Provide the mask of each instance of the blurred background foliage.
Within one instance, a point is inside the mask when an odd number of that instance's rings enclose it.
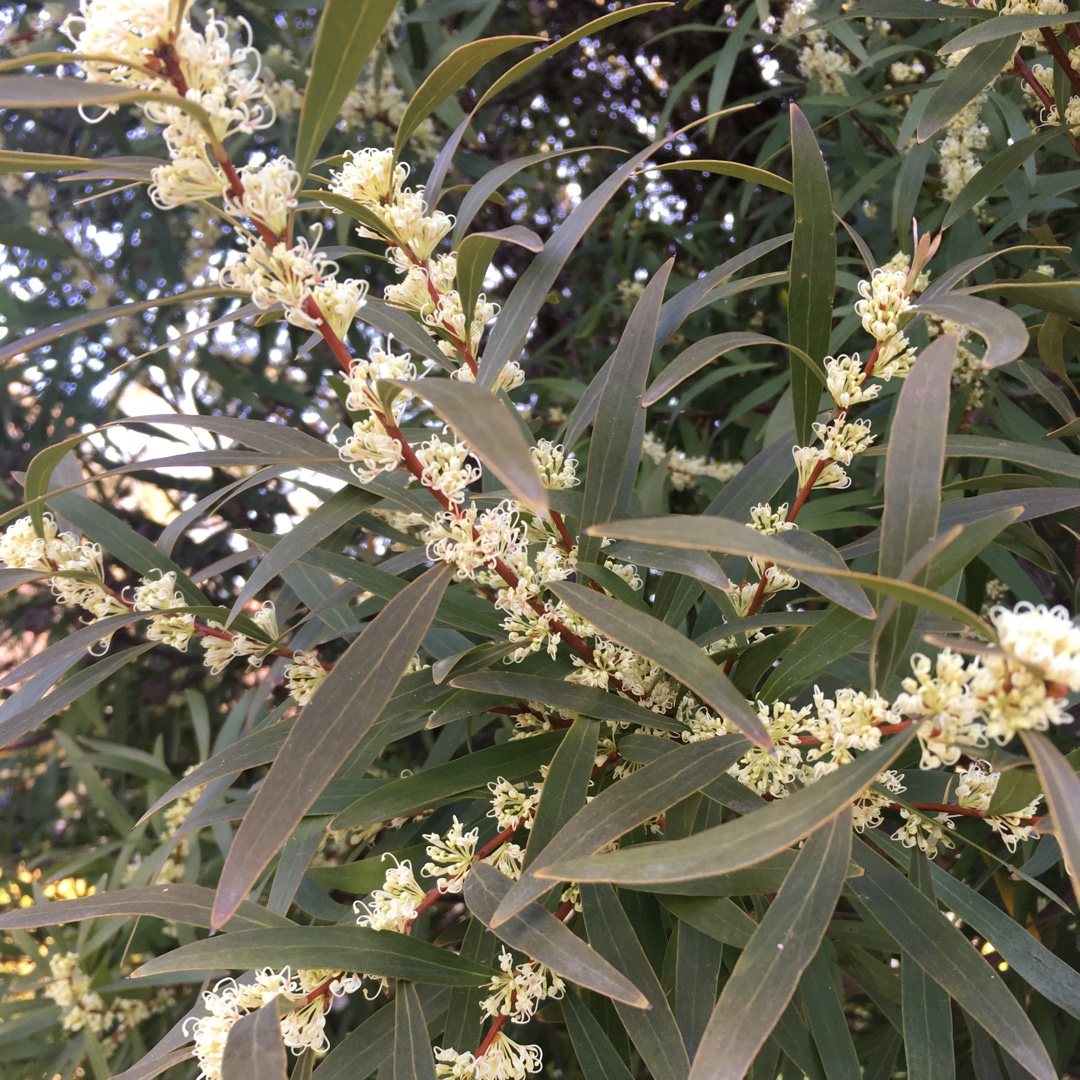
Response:
[[[790,174],[786,105],[798,99],[822,145],[838,214],[860,235],[877,264],[912,246],[911,218],[933,231],[957,195],[955,163],[939,137],[915,146],[909,83],[944,67],[935,49],[963,25],[892,18],[831,23],[844,64],[831,76],[799,62],[806,42],[781,34],[782,13],[763,0],[734,4],[703,0],[629,19],[577,44],[483,107],[454,160],[447,209],[494,166],[536,154],[483,208],[473,229],[525,224],[545,238],[624,155],[672,131],[655,164],[718,158]],[[189,840],[161,813],[136,829],[134,822],[184,771],[234,741],[252,720],[276,705],[257,669],[209,676],[199,656],[155,646],[71,706],[52,725],[0,751],[0,906],[82,894],[175,864],[177,880],[214,882],[228,841],[227,810]],[[324,434],[341,419],[323,351],[304,352],[305,334],[273,319],[192,332],[226,315],[237,302],[218,298],[197,304],[158,304],[66,336],[0,363],[0,512],[20,505],[15,477],[42,448],[111,420],[175,410],[268,419]],[[519,392],[539,432],[554,431],[616,343],[646,280],[673,256],[672,291],[790,228],[790,198],[775,191],[701,170],[650,170],[633,179],[602,213],[536,324],[524,359],[528,381]],[[0,348],[53,323],[135,300],[160,300],[207,283],[236,237],[204,210],[157,211],[141,185],[71,174],[56,182],[16,170],[0,174]],[[618,5],[567,0],[405,0],[323,152],[389,144],[408,95],[452,49],[484,35],[533,34],[555,39]],[[655,438],[703,463],[748,461],[784,427],[788,360],[781,350],[742,352],[653,409]],[[1069,293],[1028,291],[1017,310],[1037,327],[1039,353],[1062,387],[1011,370],[992,376],[958,370],[955,429],[1034,443],[1076,418],[1062,388],[1077,374],[1076,304]],[[979,205],[968,208],[947,233],[935,271],[1007,245],[1072,243],[1078,227],[1076,154],[1058,137]],[[182,530],[172,555],[185,567],[202,567],[214,602],[226,602],[252,558],[235,531],[283,532],[327,495],[312,475],[274,470],[206,509],[197,529]],[[268,156],[291,149],[318,3],[219,0],[217,11],[249,20],[278,109],[278,123],[249,137]],[[962,599],[978,610],[991,572],[1018,598],[1076,604],[1077,522],[1070,512],[1052,530],[1013,529],[996,564],[973,563]],[[2,149],[93,157],[162,155],[164,146],[135,110],[123,110],[91,126],[69,110],[0,115]],[[148,539],[235,477],[221,469],[147,469],[98,480],[93,494]],[[691,315],[655,362],[660,367],[691,340],[746,328],[785,339],[787,248],[778,247],[755,262],[752,280]],[[71,1076],[82,1056],[58,1032],[56,1007],[45,1003],[6,1028],[0,1076],[38,1076],[43,1046],[55,1072]],[[122,462],[220,445],[210,435],[124,427],[89,433],[78,454],[87,469],[103,474]],[[40,650],[65,615],[43,590],[25,588],[0,597],[0,650],[6,667]],[[982,163],[1028,133],[1034,111],[1017,79],[1002,79],[981,112],[979,144],[961,148]],[[0,58],[66,45],[56,31],[66,4],[0,6]],[[836,544],[876,521],[865,513],[869,467],[857,466],[854,488],[815,497],[802,522]],[[1020,249],[973,272],[978,283],[1072,273],[1068,254]],[[414,138],[409,158],[421,183],[443,141],[478,96],[466,91],[443,105]],[[132,936],[99,953],[102,972],[191,938],[192,931],[141,920]],[[330,244],[353,245],[339,261],[378,295],[389,280],[377,247],[348,237],[346,220],[325,216]],[[645,484],[647,495],[686,513],[704,507],[721,485],[692,464],[666,487]],[[877,1076],[886,1076],[897,1054],[877,1000],[862,994],[848,1004],[852,1032],[880,1048]],[[389,776],[454,751],[431,732],[396,743],[378,766]],[[168,1009],[124,1033],[112,1059],[120,1066],[135,1060],[173,1023]],[[532,257],[520,247],[500,246],[488,294],[503,297]],[[0,944],[0,973],[18,990],[34,942],[19,932]],[[853,299],[865,267],[855,242],[840,232],[839,296]],[[1068,1060],[1078,1034],[1044,1012],[1035,1021],[1060,1062]],[[1076,960],[1074,930],[1050,923],[1032,928],[1064,958]],[[1008,903],[1019,922],[1037,910],[1031,885],[1016,880]],[[387,553],[372,531],[349,540],[352,558],[374,562]],[[860,321],[841,306],[830,352],[844,352]],[[92,923],[68,927],[69,946],[93,956]],[[1014,482],[991,466],[969,489],[983,493]],[[316,859],[332,865],[348,853],[347,843],[331,836]],[[283,595],[301,599],[310,584],[294,566]],[[356,995],[349,1017],[329,1020],[350,1031],[368,1008]],[[739,103],[749,107],[701,126],[700,117]],[[1073,454],[1076,439],[1068,433],[1048,446]],[[135,996],[164,1007],[152,986]],[[987,1041],[973,1029],[971,1052]]]

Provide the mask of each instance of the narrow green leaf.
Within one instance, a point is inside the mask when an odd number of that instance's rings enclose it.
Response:
[[[477,382],[480,386],[491,387],[507,361],[518,359],[535,317],[545,302],[558,276],[572,253],[605,206],[636,169],[671,139],[670,133],[665,135],[629,159],[584,199],[559,226],[545,244],[544,251],[535,258],[514,286],[491,333],[480,363]],[[652,5],[644,4],[612,14],[626,17],[643,12]],[[561,46],[575,38],[572,33],[555,44]],[[542,55],[542,50],[528,60],[534,60]]]
[[[220,968],[244,970],[257,967],[327,968],[362,972],[375,977],[401,978],[417,982],[449,986],[484,985],[494,973],[492,969],[465,960],[451,952],[409,935],[358,927],[352,925],[244,930],[196,941],[152,959],[132,973],[135,978],[167,973],[211,971]]]
[[[1052,826],[1050,830],[1056,838],[1061,848],[1065,865],[1076,889],[1080,883],[1080,779],[1069,760],[1064,757],[1047,737],[1035,731],[1023,731],[1022,737],[1041,781],[1051,815]]]
[[[732,520],[707,515],[697,516],[668,516],[606,523],[596,529],[609,537],[704,550],[761,555],[805,577],[807,572],[844,578],[869,590],[895,597],[967,625],[987,636],[989,631],[985,622],[974,613],[955,602],[930,590],[909,583],[862,572],[844,571],[797,553],[793,545],[775,537],[765,537]],[[1049,453],[1053,456],[1064,458],[1068,455]],[[947,442],[947,454],[952,439]],[[997,440],[982,440],[991,444]]]
[[[660,758],[605,789],[572,818],[548,844],[543,852],[508,893],[492,920],[492,926],[496,926],[550,889],[550,882],[540,877],[540,871],[552,862],[590,856],[642,823],[702,788],[721,775],[746,751],[748,743],[739,736],[673,747]]]
[[[369,55],[378,42],[398,0],[325,0],[311,56],[310,71],[297,130],[296,148],[293,155],[297,170],[302,178],[307,176],[326,135],[337,119],[341,104],[356,84]]]
[[[423,1010],[417,987],[410,982],[398,981],[394,1005],[394,1040],[392,1080],[435,1080],[435,1064]]]
[[[582,886],[581,893],[588,938],[594,949],[628,976],[644,993],[652,1007],[646,1011],[635,1010],[616,1000],[614,1004],[622,1023],[640,1055],[650,1080],[688,1080],[689,1060],[678,1026],[659,981],[641,945],[634,928],[614,890],[606,886]]]
[[[0,914],[0,929],[36,929],[48,926],[57,926],[99,917],[123,915],[152,917],[190,926],[209,927],[213,890],[203,886],[175,883],[170,885],[154,885],[122,889],[71,900],[56,901]],[[293,926],[291,921],[245,900],[222,930],[229,931]]]
[[[794,345],[790,345],[768,336],[751,332],[735,332],[711,336],[701,340],[688,347],[671,361],[654,381],[645,394],[642,404],[649,407],[669,394],[683,381],[714,360],[731,351],[754,345],[768,345],[783,348],[797,355],[818,381],[824,384],[824,377],[814,361]]]
[[[108,638],[118,630],[146,617],[146,613],[128,613],[108,617],[83,626],[34,655],[0,678],[0,689],[20,682],[64,660],[78,655],[89,649],[99,641]]]
[[[965,185],[963,189],[950,206],[942,223],[942,230],[947,229],[1001,186],[1029,157],[1046,144],[1064,133],[1064,129],[1051,127],[1035,133],[1006,147],[991,157]],[[996,26],[998,20],[983,25]],[[1002,21],[1008,21],[1012,16],[1005,16]]]
[[[794,193],[794,188],[791,182],[769,171],[738,162],[718,159],[691,159],[664,163],[656,165],[656,171],[687,170],[701,171],[718,175],[732,176],[756,185],[779,191],[789,195]]]
[[[150,300],[122,304],[98,310],[83,312],[71,318],[21,337],[15,337],[0,344],[0,363],[21,354],[54,342],[70,334],[119,318],[177,303],[194,303],[200,300],[231,297],[239,295],[235,290],[213,286],[160,297]],[[91,433],[83,432],[83,438],[87,437]]]
[[[579,716],[568,731],[551,761],[544,783],[541,798],[530,831],[523,864],[528,866],[574,814],[584,806],[594,767],[600,723],[587,717]]]
[[[519,422],[502,399],[473,383],[447,379],[422,379],[412,382],[394,380],[394,385],[429,401],[437,414],[455,429],[491,472],[504,482],[513,494],[536,514],[542,516],[548,512],[548,497]]]
[[[378,496],[362,490],[346,487],[334,493],[314,511],[289,530],[264,556],[239,592],[230,612],[229,623],[245,608],[249,600],[253,598],[287,567],[379,500]]]
[[[690,1074],[691,1080],[742,1080],[792,998],[802,973],[815,955],[829,923],[845,879],[851,848],[851,812],[846,809],[811,833],[780,890],[736,964],[715,1007]]]
[[[260,1008],[241,1017],[229,1028],[221,1065],[222,1074],[232,1080],[287,1080],[287,1059],[278,1012],[278,1001],[275,999]]]
[[[831,334],[833,300],[836,281],[836,238],[832,198],[827,171],[812,127],[798,107],[792,104],[790,111],[795,223],[792,242],[788,314],[789,338],[792,346],[806,354],[823,371]],[[812,441],[812,424],[817,415],[821,392],[821,383],[813,378],[803,362],[794,354],[790,362],[792,399],[797,441],[804,445]]]
[[[954,1080],[956,1073],[950,995],[905,955],[901,960],[902,1018],[906,1064],[910,1076],[924,1077],[928,1080]],[[931,902],[935,900],[931,875],[933,864],[917,849],[912,849],[910,879]]]
[[[1035,1030],[1019,1002],[963,934],[945,916],[936,905],[867,845],[857,845],[853,857],[866,870],[863,876],[849,880],[847,885],[866,905],[911,958],[1004,1047],[1014,1058],[1039,1080],[1054,1080],[1056,1072]]]
[[[638,421],[643,419],[642,400],[655,344],[657,326],[664,293],[673,263],[670,259],[651,279],[631,314],[609,365],[604,365],[608,374],[600,392],[585,480],[581,521],[582,527],[623,515],[627,510],[630,491],[639,466],[643,429]],[[602,540],[594,536],[582,536],[579,541],[578,561],[593,563],[598,561]]]
[[[1013,31],[1007,36],[978,44],[938,83],[919,120],[917,138],[920,143],[925,143],[939,131],[964,107],[997,78],[1016,50],[1019,39],[1019,31]]]
[[[37,110],[93,105],[112,110],[121,105],[150,101],[161,107],[174,107],[192,116],[212,139],[216,140],[211,120],[205,109],[195,101],[159,91],[139,90],[73,78],[26,74],[0,75],[0,109]],[[62,54],[66,62],[70,62],[70,54]],[[19,62],[25,64],[25,58]]]
[[[600,31],[627,19],[672,6],[669,2],[636,4],[618,11],[608,13],[564,35],[554,42],[538,50],[518,63],[503,75],[482,94],[475,108],[474,113],[495,96],[550,58],[584,38],[592,36]]]
[[[178,1064],[195,1057],[194,1045],[187,1045],[158,1054],[153,1051],[134,1065],[120,1073],[115,1075],[114,1080],[151,1080]]]
[[[791,846],[844,810],[910,744],[915,732],[909,729],[819,782],[735,820],[702,831],[684,839],[646,843],[585,859],[570,859],[533,868],[534,876],[547,880],[640,884],[694,880],[748,867]]]
[[[455,216],[455,224],[450,245],[459,252],[458,267],[459,280],[462,273],[462,245],[466,237],[466,231],[487,200],[505,183],[519,173],[532,166],[557,157],[565,156],[565,150],[551,150],[514,159],[493,168],[474,183],[464,196]],[[583,152],[617,148],[595,145],[582,148]],[[463,305],[466,311],[470,310],[470,305]],[[0,168],[3,159],[0,153]]]
[[[978,9],[957,8],[928,0],[865,0],[836,16],[843,19],[880,18],[929,20],[934,19],[954,19],[995,17],[993,12],[988,13]]]
[[[501,940],[547,966],[565,979],[637,1009],[650,1009],[650,1002],[640,990],[615,967],[571,931],[564,923],[538,904],[532,903],[492,930]],[[465,881],[465,900],[470,910],[486,925],[490,926],[493,915],[513,883],[510,879],[486,863],[475,862]]]
[[[939,55],[946,55],[984,43],[1019,34],[1023,31],[1080,22],[1080,14],[1066,12],[1057,14],[1039,14],[1003,15],[981,22],[952,38],[938,49]]]
[[[399,122],[394,144],[395,156],[399,156],[402,149],[420,124],[428,117],[448,98],[460,89],[487,63],[508,51],[542,39],[534,36],[509,35],[500,37],[485,38],[462,45],[436,67],[412,97]]]
[[[658,714],[629,700],[620,698],[599,688],[576,685],[557,679],[504,669],[476,672],[451,678],[451,686],[471,691],[513,698],[537,701],[556,708],[569,710],[599,720],[663,728],[674,731],[686,730],[681,722]]]
[[[391,1003],[379,1009],[356,1027],[340,1042],[335,1045],[314,1071],[314,1080],[359,1080],[370,1076],[391,1059],[394,1051],[395,1023],[395,1006]],[[420,1003],[426,1017],[432,1017],[428,1030],[429,1037],[435,1037],[441,1029],[438,1019],[444,1012],[451,991],[443,987],[420,987],[419,992]]]
[[[715,662],[700,648],[676,630],[650,615],[632,609],[616,600],[579,585],[562,582],[551,586],[552,591],[574,611],[594,625],[607,637],[651,660],[687,686],[696,696],[731,721],[752,741],[767,750],[773,743],[756,713]]]
[[[966,457],[995,460],[1004,460],[1031,468],[1069,477],[1073,479],[1080,479],[1080,461],[1075,456],[1044,447],[1005,439],[970,435],[951,435],[947,441],[946,452],[949,457]]]
[[[543,250],[543,243],[535,233],[519,224],[504,229],[488,233],[474,233],[464,238],[457,251],[457,286],[465,319],[465,336],[468,340],[476,302],[479,296],[494,253],[500,243],[511,243],[535,253]]]
[[[213,915],[215,928],[228,919],[297,824],[325,788],[340,765],[380,715],[431,624],[452,573],[450,566],[433,567],[387,604],[338,661],[305,711],[304,723],[294,724],[242,823],[229,850],[219,882]]]
[[[860,585],[846,577],[847,565],[840,553],[822,538],[807,530],[797,530],[783,536],[782,542],[823,565],[831,568],[838,576],[821,575],[803,572],[800,576],[802,581],[824,597],[864,618],[873,618],[875,614],[874,608]]]
[[[992,941],[996,950],[1016,973],[1038,992],[1074,1017],[1080,1020],[1080,974],[1041,943],[1026,929],[993,903],[937,865],[930,864],[935,889],[942,903],[985,940]]]
[[[675,945],[676,953],[674,1010],[689,1056],[694,1059],[708,1026],[717,999],[718,983],[724,956],[723,944],[685,921],[679,921],[675,929]]]
[[[80,170],[99,165],[98,159],[64,155],[18,151],[0,148],[0,174],[46,172]]]
[[[183,777],[149,807],[140,819],[139,824],[147,820],[155,813],[182,795],[223,777],[236,775],[250,768],[265,764],[273,760],[284,741],[290,726],[289,722],[282,722],[257,728],[209,758]]]
[[[331,825],[333,829],[358,828],[416,812],[451,798],[484,786],[495,777],[501,775],[512,781],[537,773],[541,766],[549,763],[563,735],[561,731],[542,734],[532,738],[484,748],[459,759],[394,780],[359,799],[341,812]]]
[[[804,972],[800,984],[800,1000],[804,1014],[826,1076],[831,1080],[862,1080],[862,1071],[843,1007],[844,989],[840,969],[822,952],[815,956]]]
[[[968,327],[985,339],[988,346],[982,362],[984,368],[994,368],[1014,361],[1026,352],[1029,342],[1029,331],[1023,321],[1015,312],[998,304],[971,296],[945,294],[917,304],[917,309]]]
[[[952,368],[960,338],[949,333],[935,340],[921,355],[903,384],[895,409],[885,463],[884,500],[878,568],[879,576],[898,578],[911,559],[937,532],[941,501],[940,491],[948,429]],[[916,608],[904,604],[883,614],[876,627],[871,661],[876,685],[885,685],[903,654],[916,617]],[[922,574],[914,579],[917,584],[925,585]]]
[[[583,1076],[593,1080],[633,1080],[632,1076],[599,1022],[575,993],[568,993],[561,1001],[563,1016],[575,1055]]]
[[[726,896],[704,897],[673,895],[661,895],[660,901],[680,922],[689,925],[719,942],[744,950],[759,927],[758,923],[733,901]]]
[[[30,732],[40,723],[52,717],[153,647],[156,643],[148,642],[115,653],[82,670],[62,682],[50,693],[32,705],[0,720],[0,747],[15,741]]]
[[[957,335],[944,335],[924,350],[904,383],[896,406],[885,466],[885,499],[878,567],[880,575],[896,577],[911,558],[937,531],[941,499],[940,486],[945,454],[951,372],[958,342]]]

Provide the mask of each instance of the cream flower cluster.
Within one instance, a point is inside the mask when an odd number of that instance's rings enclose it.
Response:
[[[251,46],[251,30],[245,20],[236,20],[247,40],[233,45],[227,23],[210,12],[200,28],[190,20],[191,0],[81,0],[79,14],[70,16],[61,26],[80,54],[116,58],[84,60],[79,63],[87,79],[175,97],[179,94],[208,112],[213,135],[220,142],[237,133],[248,133],[271,125],[275,116],[259,77],[259,55]],[[208,146],[208,135],[190,113],[164,99],[144,101],[142,107],[150,121],[162,125],[171,161],[154,170],[150,194],[159,205],[166,207],[224,195],[229,183]]]
[[[989,131],[980,118],[981,109],[987,95],[984,91],[952,117],[945,128],[945,135],[938,149],[942,186],[940,196],[943,202],[952,203],[982,167],[976,153],[987,145]]]
[[[489,995],[481,1003],[481,1010],[487,1017],[507,1016],[514,1024],[524,1024],[533,1018],[540,1003],[546,999],[558,999],[564,996],[566,987],[562,979],[543,964],[532,960],[515,964],[514,955],[505,949],[500,950],[499,965],[502,975],[493,976],[488,985]]]
[[[290,239],[289,228],[302,180],[290,158],[257,156],[230,176],[221,148],[227,138],[270,126],[275,116],[266,81],[260,78],[260,56],[251,45],[251,26],[243,19],[235,20],[244,40],[231,42],[229,26],[210,10],[198,26],[191,18],[192,0],[81,0],[79,15],[67,18],[62,27],[82,55],[106,54],[116,60],[85,59],[79,63],[88,80],[122,85],[162,95],[141,104],[147,119],[162,126],[170,161],[151,172],[150,196],[159,207],[166,208],[221,198],[227,214],[249,219],[258,234],[248,234],[245,254],[222,274],[222,282],[249,293],[253,302],[264,310],[280,305],[288,322],[316,333],[328,326],[339,339],[345,336],[364,300],[367,284],[353,279],[337,281],[337,265],[321,256],[305,238]],[[179,93],[210,116],[211,134],[174,100]]]
[[[197,633],[204,652],[204,663],[216,676],[235,658],[246,657],[250,668],[258,668],[273,649],[280,635],[273,603],[266,603],[251,618],[267,637],[264,641],[236,632],[226,632],[222,624],[209,619],[205,629],[197,627],[195,616],[188,612],[168,613],[188,604],[177,587],[175,571],[151,571],[130,592],[130,601],[106,586],[101,546],[60,530],[54,517],[46,512],[40,536],[29,516],[18,519],[0,534],[0,565],[8,568],[40,571],[48,579],[54,595],[63,605],[79,608],[89,614],[91,622],[132,611],[150,614],[146,637],[184,652]],[[299,705],[306,705],[328,673],[313,651],[296,652],[284,671],[287,689]]]
[[[74,1033],[87,1029],[100,1036],[137,1025],[172,1004],[174,997],[170,991],[158,991],[148,999],[116,997],[108,1006],[101,995],[91,988],[91,979],[83,970],[76,955],[64,952],[51,955],[49,963],[51,978],[44,988],[44,995],[54,1001],[61,1009],[61,1025],[64,1030]],[[109,1039],[101,1045],[107,1053],[115,1048],[115,1043]]]
[[[954,764],[965,750],[985,748],[991,739],[1003,746],[1023,730],[1042,730],[1071,721],[1061,696],[1075,682],[1076,656],[1073,647],[1072,624],[1063,610],[1021,604],[1011,611],[1002,607],[991,610],[991,620],[1001,636],[1003,652],[991,652],[968,660],[946,648],[932,661],[922,654],[912,657],[912,675],[903,681],[903,692],[894,704],[903,715],[922,718],[918,734],[922,749],[922,767],[935,768]]]
[[[752,556],[748,561],[757,575],[757,581],[745,581],[727,591],[737,616],[742,617],[747,615],[755,604],[759,605],[782,591],[798,588],[799,581],[790,573],[757,556]],[[751,510],[751,520],[746,527],[769,537],[798,527],[787,520],[788,504],[781,504],[775,512],[769,503],[755,505]]]
[[[54,595],[62,605],[82,609],[95,621],[126,612],[130,609],[105,583],[101,545],[78,539],[74,534],[60,529],[54,517],[46,512],[40,535],[29,515],[18,519],[0,534],[0,564],[8,568],[39,571],[44,575],[51,575],[48,580]]]
[[[500,1031],[481,1055],[477,1056],[470,1052],[459,1052],[450,1048],[434,1047],[437,1080],[523,1080],[528,1075],[539,1072],[542,1067],[542,1054],[539,1046],[518,1044]]]
[[[465,364],[471,374],[484,329],[497,312],[481,293],[467,319],[456,286],[457,262],[455,253],[434,254],[453,226],[453,219],[438,209],[427,209],[423,187],[406,188],[409,166],[396,160],[393,151],[368,147],[348,154],[340,171],[332,172],[330,190],[361,205],[377,223],[377,227],[361,224],[358,235],[387,243],[389,260],[405,278],[385,288],[386,301],[414,313],[437,339],[440,350],[451,360]],[[515,364],[500,376],[496,388],[512,389],[524,379],[520,368]]]
[[[800,487],[845,489],[851,484],[847,469],[856,456],[866,451],[875,439],[868,420],[849,421],[848,414],[852,406],[877,398],[881,385],[870,381],[872,377],[885,382],[908,374],[916,355],[902,329],[914,314],[911,296],[925,289],[929,281],[925,272],[912,276],[909,257],[901,253],[858,284],[860,299],[854,306],[864,329],[877,342],[872,369],[862,363],[858,354],[825,358],[826,385],[834,406],[834,417],[827,423],[815,423],[813,427],[817,442],[807,446],[794,446],[793,453]]]
[[[249,981],[240,982],[231,978],[220,981],[213,990],[202,993],[202,1003],[207,1015],[186,1019],[183,1032],[194,1039],[195,1054],[200,1067],[199,1080],[223,1080],[222,1064],[227,1038],[234,1024],[245,1015],[279,999],[286,1002],[297,1001],[330,981],[324,993],[280,1018],[283,1040],[295,1055],[307,1049],[323,1052],[330,1047],[325,1031],[325,1016],[335,998],[355,992],[362,984],[362,977],[356,973],[315,970],[300,970],[294,975],[286,968],[278,972],[268,969],[257,970]]]
[[[711,478],[723,483],[729,482],[744,466],[739,462],[715,462],[700,456],[691,456],[679,449],[668,450],[658,438],[649,431],[644,436],[643,454],[656,464],[663,464],[668,470],[674,490],[682,491],[694,486],[698,479],[705,477]]]
[[[1031,65],[1032,73],[1054,104],[1047,108],[1029,85],[1025,82],[1024,89],[1025,96],[1031,105],[1040,109],[1041,121],[1048,125],[1058,126],[1062,124],[1062,118],[1056,104],[1054,81],[1055,66],[1035,63]],[[1067,100],[1064,117],[1064,123],[1071,131],[1080,127],[1080,96],[1073,94]],[[1080,47],[1075,47],[1068,51],[1069,62],[1075,70],[1080,64]]]
[[[289,323],[314,332],[319,332],[326,321],[337,338],[344,337],[365,300],[368,283],[352,279],[337,281],[337,265],[314,250],[304,238],[298,238],[291,246],[282,240],[271,245],[262,236],[248,238],[246,254],[223,271],[222,282],[250,294],[253,303],[264,311],[280,305]]]
[[[1000,836],[1010,851],[1015,851],[1017,844],[1021,841],[1035,838],[1036,834],[1033,826],[1024,822],[1036,815],[1042,796],[1038,796],[1025,807],[1005,815],[993,815],[989,813],[992,800],[1001,778],[1001,771],[994,770],[989,762],[978,760],[961,773],[955,792],[958,804],[962,807],[976,810],[983,816],[983,820]]]
[[[974,7],[994,11],[999,15],[1066,15],[1069,10],[1068,5],[1062,0],[1004,0],[999,4],[998,0],[975,0]],[[1039,28],[1023,30],[1020,36],[1020,46],[1032,46],[1042,43],[1042,36]],[[1049,27],[1053,33],[1059,33],[1062,29],[1061,25]]]
[[[805,42],[798,53],[798,71],[807,80],[818,79],[822,95],[841,95],[846,92],[841,75],[853,73],[850,55],[828,43],[826,32],[817,27],[812,12],[815,6],[813,0],[794,0],[786,6],[779,28],[780,38],[789,41],[797,39]]]

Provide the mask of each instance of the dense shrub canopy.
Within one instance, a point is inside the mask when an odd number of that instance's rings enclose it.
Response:
[[[1072,708],[1078,697],[1080,271],[1073,260],[1080,126],[1080,19],[1063,0],[633,3],[368,0],[86,0],[0,8],[1,449],[0,1077],[486,1080],[542,1075],[604,1080],[1057,1076],[1076,1074],[1080,1013],[1076,934],[1080,785]]]

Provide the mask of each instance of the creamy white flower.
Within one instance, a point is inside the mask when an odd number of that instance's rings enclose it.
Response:
[[[161,209],[169,209],[195,202],[213,199],[223,196],[229,184],[221,170],[211,161],[202,145],[186,146],[173,156],[167,164],[155,167],[152,171],[149,192],[152,201]]]
[[[465,832],[456,815],[449,830],[443,835],[436,833],[424,834],[424,839],[428,841],[427,854],[430,861],[422,867],[421,872],[424,876],[436,878],[439,891],[443,893],[461,893],[464,887],[464,881],[472,863],[479,835],[478,827]]]
[[[481,478],[482,472],[479,463],[465,444],[455,440],[450,442],[438,436],[434,436],[415,448],[416,456],[424,468],[420,478],[424,485],[443,494],[450,503],[460,505],[464,500],[467,488]]]
[[[156,578],[144,577],[134,591],[133,607],[134,611],[157,612],[187,606],[187,602],[176,587],[176,571],[164,573],[159,572]],[[185,650],[195,632],[195,615],[186,613],[174,616],[157,616],[152,619],[146,633],[150,640],[160,641],[181,651]]]
[[[842,466],[830,460],[827,454],[822,448],[815,446],[794,446],[793,452],[800,488],[807,485],[820,464],[822,467],[813,484],[813,488],[829,488],[844,489],[850,486],[851,480]]]
[[[434,560],[450,563],[457,567],[456,580],[472,579],[482,567],[494,568],[497,562],[516,550],[522,540],[522,530],[519,524],[516,503],[507,499],[491,509],[479,514],[475,504],[468,505],[462,512],[446,511],[436,515],[426,535],[429,557]]]
[[[1016,660],[1037,672],[1048,681],[1064,685],[1072,691],[1080,690],[1080,630],[1064,607],[1048,607],[1023,601],[1011,609],[999,605],[991,609],[990,618],[998,633],[1002,648]]]
[[[377,417],[370,415],[365,420],[354,422],[351,436],[338,447],[339,457],[348,464],[360,480],[366,482],[372,480],[382,472],[391,472],[398,468],[403,459],[400,441],[386,433],[386,429]]]
[[[832,47],[823,41],[816,41],[806,46],[799,52],[798,63],[799,72],[808,80],[818,79],[821,93],[827,95],[841,95],[846,92],[842,75],[852,73],[851,59],[846,53]]]
[[[296,651],[285,670],[286,687],[294,700],[301,706],[307,705],[330,672],[320,663],[317,653],[313,651]]]
[[[500,831],[523,826],[530,830],[543,786],[530,785],[533,789],[530,794],[500,777],[487,785],[492,795],[492,808],[486,815],[495,819]]]
[[[954,818],[946,813],[938,813],[930,817],[902,807],[899,812],[905,822],[892,835],[893,839],[898,841],[908,848],[917,847],[932,859],[936,857],[939,847],[954,848],[955,844],[949,837],[946,831],[955,829]]]
[[[562,979],[549,968],[536,961],[528,961],[515,966],[513,955],[505,949],[500,951],[499,964],[502,974],[492,977],[488,985],[489,996],[481,1002],[481,1010],[487,1017],[508,1016],[513,1023],[522,1024],[532,1019],[540,1003],[547,998],[558,999],[564,996],[566,987]]]
[[[381,150],[371,147],[366,147],[358,151],[346,151],[344,163],[339,171],[331,171],[330,190],[367,206],[379,206],[392,204],[403,190],[409,174],[409,165],[394,160],[395,156],[392,149]]]
[[[283,155],[269,161],[244,166],[238,172],[243,189],[243,196],[238,200],[228,193],[225,199],[226,207],[232,212],[268,226],[277,235],[285,231],[290,215],[297,205],[297,197],[301,184],[301,179],[291,160]]]
[[[249,293],[254,304],[264,310],[281,304],[289,323],[314,332],[319,329],[319,319],[308,310],[307,304],[317,288],[336,274],[337,266],[313,250],[305,239],[300,238],[290,247],[281,241],[271,248],[261,237],[248,239],[247,251],[242,259],[230,265],[221,275],[223,283]]]
[[[425,898],[426,894],[416,881],[410,860],[403,860],[387,870],[383,888],[372,891],[368,902],[357,901],[354,905],[358,925],[378,930],[388,930],[405,933],[416,916],[418,906]]]
[[[529,448],[545,488],[555,490],[568,489],[577,485],[579,481],[576,475],[577,460],[573,453],[568,453],[563,446],[546,439],[538,439],[536,446]]]
[[[530,1074],[539,1072],[542,1067],[542,1054],[539,1046],[517,1044],[500,1031],[485,1052],[478,1058],[471,1052],[459,1052],[450,1048],[434,1047],[437,1080],[522,1080]]]

